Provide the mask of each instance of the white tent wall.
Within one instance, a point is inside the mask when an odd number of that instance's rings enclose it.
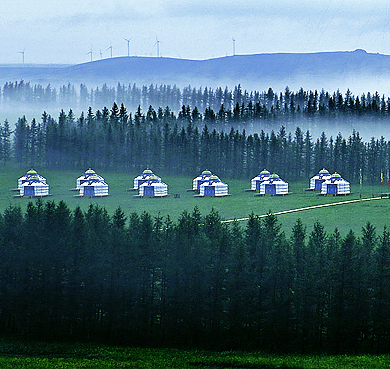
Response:
[[[35,196],[48,196],[49,194],[49,185],[41,183],[37,183],[34,187]]]
[[[350,194],[350,183],[347,181],[343,179],[339,179],[335,181],[327,180],[323,182],[321,190],[321,194],[324,195],[330,194],[337,195],[345,195]],[[335,184],[336,186],[336,193],[332,193],[330,189],[334,187]]]
[[[342,180],[338,185],[338,194],[350,194],[350,185],[348,181]]]
[[[167,196],[168,194],[168,187],[165,183],[159,182],[161,183],[156,183],[154,187],[154,196],[156,197],[160,197]]]
[[[149,183],[151,184],[145,183],[141,184],[139,188],[139,196],[143,197],[145,196],[149,196],[148,193],[148,187],[151,186],[153,187],[153,196],[151,197],[163,197],[168,195],[168,185],[162,182],[155,182],[153,183]]]
[[[206,182],[200,186],[200,190],[199,195],[202,196],[211,196],[207,194],[211,191],[208,191],[210,188],[208,187],[213,187],[213,191],[210,192],[212,192],[214,197],[223,196],[227,196],[228,194],[228,185],[222,182],[216,182],[212,183]]]
[[[256,189],[257,191],[257,183],[261,181],[259,176],[256,177],[251,180],[251,190],[255,191]]]
[[[260,192],[259,190],[260,195],[266,195],[266,189],[267,185],[274,185],[275,187],[275,195],[287,195],[288,193],[288,183],[280,179],[276,180],[272,180],[274,181],[269,180],[263,181],[260,185]]]
[[[85,182],[80,186],[80,193],[79,191],[80,196],[88,196],[99,197],[108,196],[109,189],[108,185],[104,182],[96,182],[88,184],[89,183]],[[90,194],[87,189],[90,187],[94,188],[93,189],[93,194]]]
[[[36,182],[29,184],[26,181],[19,189],[20,196],[26,196],[39,197],[48,196],[49,194],[49,187],[50,186],[45,183]]]
[[[215,196],[227,196],[228,194],[228,185],[224,183],[220,182],[215,184]]]

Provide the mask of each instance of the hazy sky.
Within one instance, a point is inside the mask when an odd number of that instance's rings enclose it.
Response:
[[[43,0],[1,0],[0,11],[0,64],[22,62],[24,53],[25,63],[66,63],[73,64],[91,61],[91,49],[93,60],[112,57],[127,56],[129,38],[129,56],[157,56],[158,45],[160,56],[191,59],[204,59],[232,55],[234,45],[236,54],[291,52],[348,51],[360,48],[373,53],[390,54],[390,0],[280,0],[247,0],[243,1],[201,0]]]

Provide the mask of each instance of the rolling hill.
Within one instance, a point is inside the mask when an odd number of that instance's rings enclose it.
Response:
[[[343,92],[348,88],[355,94],[377,91],[381,94],[390,95],[390,55],[374,54],[359,49],[351,52],[285,53],[242,55],[229,56],[203,60],[194,60],[160,57],[120,57],[105,59],[74,65],[0,65],[0,85],[12,81],[24,80],[33,84],[56,85],[86,83],[90,88],[106,83],[113,86],[118,83],[143,85],[156,84],[168,84],[182,87],[190,85],[194,87],[208,86],[212,88],[228,86],[230,89],[239,84],[245,89],[263,91],[271,87],[277,92],[283,92],[286,86],[295,91],[301,87],[306,90],[319,90],[323,88],[327,91],[332,92],[338,89]]]

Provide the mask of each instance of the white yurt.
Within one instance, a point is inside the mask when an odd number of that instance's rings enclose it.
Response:
[[[330,175],[329,171],[324,168],[318,173],[310,179],[310,190],[321,190],[322,188],[322,183],[326,180],[331,178],[331,173]]]
[[[261,183],[259,189],[259,194],[262,195],[273,195],[271,196],[280,195],[287,195],[288,193],[288,183],[284,181],[276,174],[271,174],[267,179],[262,182]]]
[[[199,191],[200,189],[200,185],[205,182],[209,181],[210,178],[212,174],[211,171],[207,170],[204,170],[199,176],[194,179],[193,180],[193,191]]]
[[[92,176],[97,176],[101,179],[100,180],[104,182],[104,178],[99,175],[97,175],[95,171],[90,168],[89,169],[85,171],[84,175],[81,176],[77,178],[76,183],[76,189],[80,190],[81,185],[85,182]]]
[[[136,190],[138,190],[141,184],[145,183],[150,177],[155,176],[152,170],[148,169],[146,169],[142,172],[143,173],[135,178],[134,179],[134,185],[133,189]],[[160,177],[156,177],[160,180],[162,179]]]
[[[325,180],[322,184],[321,193],[323,195],[331,194],[335,196],[336,195],[346,195],[350,194],[350,183],[341,177],[341,175],[337,173],[333,173],[335,174],[332,174],[330,179]]]
[[[260,174],[255,177],[251,180],[251,190],[254,191],[259,191],[260,189],[260,184],[265,180],[269,178],[270,174],[271,173],[267,170],[265,169],[261,171]]]
[[[21,196],[38,197],[42,197],[50,195],[49,194],[49,186],[46,182],[42,181],[41,180],[38,175],[34,176],[30,176],[30,178],[22,183],[19,188],[20,197]]]
[[[208,181],[207,181],[200,185],[199,197],[200,196],[209,196],[214,197],[227,196],[228,194],[228,185],[224,183],[220,180],[218,176],[214,175],[211,175]]]
[[[99,197],[108,196],[108,189],[109,189],[108,185],[105,181],[101,179],[101,177],[95,174],[95,175],[88,176],[90,177],[80,185],[79,194],[81,196]]]
[[[160,178],[154,175],[151,176],[151,177],[147,179],[147,181],[139,185],[139,196],[144,197],[163,197],[168,195],[168,188],[167,184],[163,183]]]
[[[46,179],[40,175],[33,169],[31,169],[22,177],[18,179],[18,189],[20,189],[21,185],[26,182],[28,182],[33,176],[36,180],[37,177],[42,183],[46,183]]]

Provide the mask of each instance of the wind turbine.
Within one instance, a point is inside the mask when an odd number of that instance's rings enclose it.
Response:
[[[129,43],[132,39],[132,37],[129,39],[124,38],[127,42],[127,52],[128,50],[127,54],[128,58],[129,56]]]
[[[232,37],[233,45],[233,57],[235,54],[235,41],[237,41],[233,38]]]
[[[110,42],[110,46],[106,49],[108,50],[109,48],[111,51],[111,59],[112,57],[112,46]]]
[[[25,49],[22,51],[18,53],[22,54],[22,62],[24,66],[25,59],[24,61]]]
[[[102,58],[102,53],[101,49],[99,50],[100,52],[101,60]]]
[[[157,45],[157,56],[158,58],[160,54],[159,53],[159,45],[160,41],[158,39],[156,35],[156,41],[155,45]]]
[[[86,54],[89,55],[90,53],[91,57],[91,61],[92,63],[92,58],[93,54],[92,49],[92,45],[91,48],[89,52]]]

